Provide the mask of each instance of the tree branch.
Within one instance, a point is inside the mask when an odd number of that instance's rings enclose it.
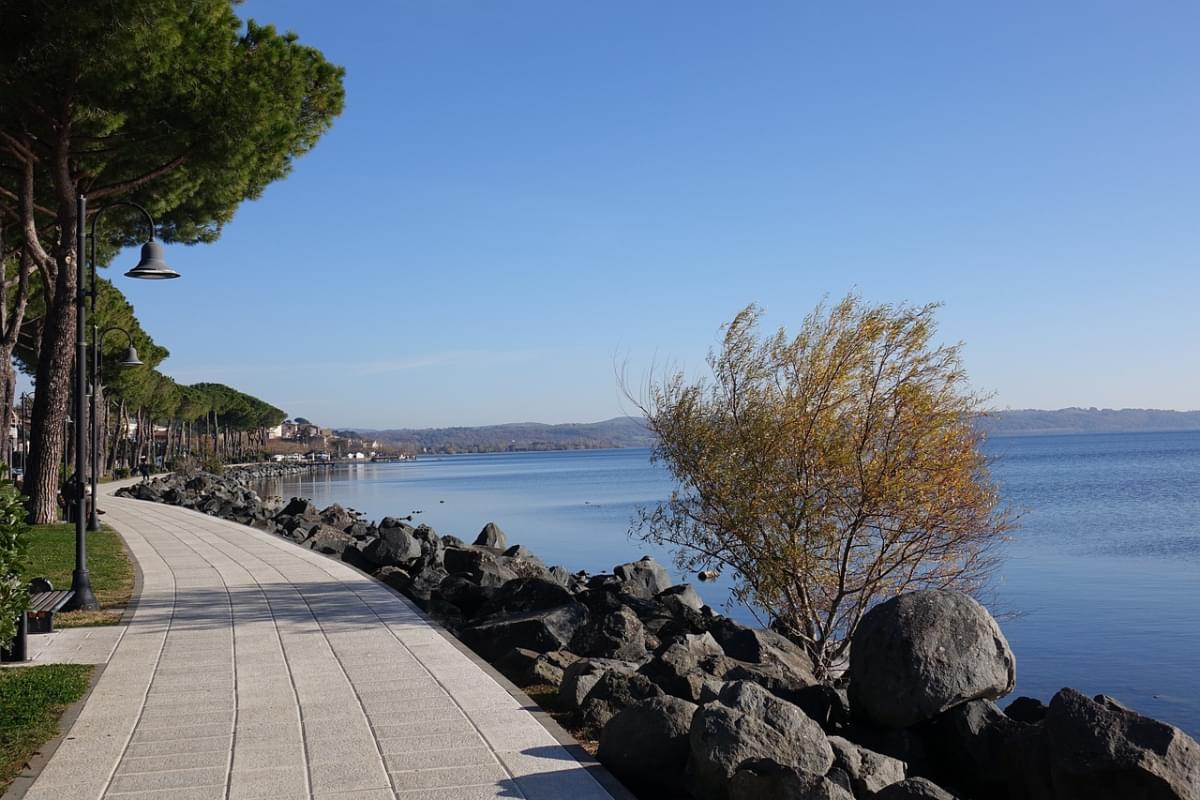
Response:
[[[96,200],[133,191],[172,171],[182,165],[187,159],[189,154],[185,153],[136,178],[100,187],[91,191],[89,195],[91,199]]]

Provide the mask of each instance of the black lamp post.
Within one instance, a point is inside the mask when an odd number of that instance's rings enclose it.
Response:
[[[87,413],[87,352],[86,335],[87,313],[85,298],[90,293],[94,313],[96,293],[95,235],[97,222],[105,210],[118,206],[137,208],[149,223],[150,238],[143,246],[140,262],[126,273],[127,277],[150,279],[168,279],[180,276],[164,262],[162,247],[154,238],[155,224],[149,212],[138,204],[120,200],[98,210],[91,223],[91,248],[89,260],[92,278],[89,293],[85,266],[87,202],[85,195],[77,197],[76,254],[76,272],[77,290],[75,300],[77,328],[75,371],[75,504],[76,563],[72,575],[73,598],[67,608],[71,610],[82,609],[94,610],[100,607],[91,588],[86,556],[87,497],[86,493],[87,451],[88,443],[87,428],[83,422]]]
[[[90,420],[91,448],[91,494],[92,500],[87,529],[92,532],[98,529],[98,509],[99,441],[99,430],[97,409],[98,395],[100,390],[101,366],[100,350],[104,338],[108,333],[118,331],[126,335],[129,344],[128,351],[120,364],[124,368],[142,365],[133,342],[132,334],[127,330],[119,326],[113,325],[100,330],[93,324]]]

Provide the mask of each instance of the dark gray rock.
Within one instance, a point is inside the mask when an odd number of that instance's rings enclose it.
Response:
[[[1034,698],[1022,696],[1015,699],[1009,703],[1003,712],[1010,718],[1018,721],[1033,724],[1043,721],[1046,715],[1047,707],[1042,701]]]
[[[481,586],[467,578],[459,575],[450,575],[441,582],[438,588],[437,593],[442,599],[458,608],[466,619],[483,616],[482,611],[490,607],[495,594],[498,590],[492,587]]]
[[[378,538],[370,542],[363,549],[364,557],[370,562],[380,566],[406,566],[420,558],[422,553],[421,544],[414,536],[414,529],[405,525],[390,527],[380,527]]]
[[[673,697],[661,696],[635,702],[616,713],[602,729],[596,758],[627,785],[639,792],[669,793],[676,790],[689,756],[689,730],[697,705]]]
[[[543,685],[560,686],[563,680],[565,670],[579,658],[572,653],[564,650],[541,653],[516,647],[500,658],[495,665],[499,671],[519,686],[524,687]]]
[[[338,529],[344,531],[353,524],[357,519],[339,504],[333,504],[320,511],[319,516],[322,522],[327,525]]]
[[[827,733],[842,731],[849,725],[851,720],[847,691],[821,684],[814,684],[795,691],[787,699],[797,705],[810,717],[819,723]]]
[[[488,661],[497,659],[510,649],[522,648],[539,652],[547,652],[566,648],[576,631],[588,621],[587,608],[577,603],[572,603],[557,608],[535,611],[524,614],[489,617],[464,627],[460,634],[461,640]]]
[[[518,577],[517,573],[499,561],[495,555],[485,550],[473,547],[447,547],[443,553],[443,565],[449,574],[467,576],[476,583],[484,586],[497,587]]]
[[[834,754],[834,767],[842,770],[847,776],[854,793],[859,796],[870,797],[884,787],[904,780],[907,775],[907,765],[903,762],[860,746],[844,738],[837,736],[832,736],[828,739]]]
[[[503,551],[502,556],[509,558],[532,560],[540,560],[529,548],[523,545],[518,544],[510,547]]]
[[[1066,800],[1197,800],[1200,796],[1200,745],[1177,728],[1136,713],[1109,697],[1100,695],[1092,699],[1070,688],[1059,691],[1050,702],[1044,724],[1051,776],[1056,797]]]
[[[653,697],[664,696],[662,690],[642,674],[618,669],[606,670],[588,693],[587,692],[580,706],[579,718],[584,728],[593,731],[599,731],[619,711],[635,702]]]
[[[730,800],[854,800],[854,796],[834,780],[777,763],[769,759],[751,759],[741,764],[729,784],[728,793]]]
[[[520,614],[562,606],[573,602],[573,595],[558,583],[540,578],[516,578],[506,582],[497,590],[492,598],[488,614]]]
[[[654,598],[664,605],[667,609],[673,613],[680,607],[690,608],[698,613],[704,606],[703,600],[690,584],[685,583],[669,587],[659,593]]]
[[[327,554],[340,554],[346,547],[355,541],[351,536],[334,527],[323,524],[317,526],[304,541],[304,545],[315,551]]]
[[[699,701],[706,683],[714,678],[723,678],[733,665],[712,637],[706,633],[679,637],[665,646],[640,668],[640,672],[648,677],[668,694],[694,702]]]
[[[958,591],[924,590],[898,596],[871,609],[861,620],[853,637],[849,665],[849,694],[852,712],[881,725],[900,729],[927,720],[948,709],[974,699],[995,699],[1011,692],[1015,681],[1015,657],[994,619],[977,601]]]
[[[955,707],[923,726],[922,738],[934,753],[933,763],[939,771],[930,777],[945,778],[944,785],[978,798],[1005,798],[1009,796],[1014,774],[1009,763],[1010,741],[1023,734],[1028,725],[1009,718],[990,700],[975,700]]]
[[[428,609],[433,592],[440,590],[440,585],[447,576],[444,570],[435,565],[415,572],[395,567],[384,567],[377,571],[376,576],[414,601],[422,608]]]
[[[818,775],[824,775],[833,764],[833,751],[822,729],[797,707],[778,698],[756,684],[740,681],[727,685],[722,691],[718,702],[701,706],[693,719],[689,736],[691,756],[687,772],[687,784],[690,791],[700,800],[725,800],[728,796],[728,783],[741,764],[750,759],[766,759]]]
[[[419,542],[421,549],[421,561],[427,565],[443,566],[443,557],[444,547],[441,537],[430,527],[426,525],[419,525],[412,533],[413,537]]]
[[[581,655],[586,656],[635,661],[643,659],[646,655],[644,626],[633,610],[624,605],[616,610],[599,617],[594,616],[590,622],[576,633],[571,643],[571,650]]]
[[[886,787],[874,796],[874,800],[957,800],[954,796],[927,779],[920,777],[913,777]]]
[[[488,522],[483,528],[473,543],[478,546],[485,546],[499,550],[503,550],[508,547],[507,538],[503,531],[493,522]]]
[[[649,599],[669,588],[672,584],[669,574],[666,569],[648,555],[638,561],[614,567],[614,576],[620,584],[620,590],[633,596]]]
[[[305,498],[293,497],[277,514],[278,517],[307,517],[315,520],[319,520],[320,512],[309,500]]]
[[[581,658],[565,668],[559,695],[561,704],[569,709],[579,709],[588,695],[605,674],[611,671],[631,673],[635,670],[636,666],[627,662],[603,658]]]

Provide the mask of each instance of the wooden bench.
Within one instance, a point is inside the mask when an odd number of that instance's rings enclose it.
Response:
[[[26,612],[27,630],[28,634],[41,634],[54,632],[53,619],[55,613],[63,608],[74,596],[74,590],[55,591],[49,580],[45,578],[37,578],[30,582],[30,605]]]

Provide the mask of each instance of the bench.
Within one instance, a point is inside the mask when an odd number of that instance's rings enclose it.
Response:
[[[41,634],[54,632],[53,617],[55,613],[63,608],[74,596],[74,590],[55,591],[49,580],[45,578],[35,578],[30,584],[30,605],[26,612],[27,630],[28,634]]]

